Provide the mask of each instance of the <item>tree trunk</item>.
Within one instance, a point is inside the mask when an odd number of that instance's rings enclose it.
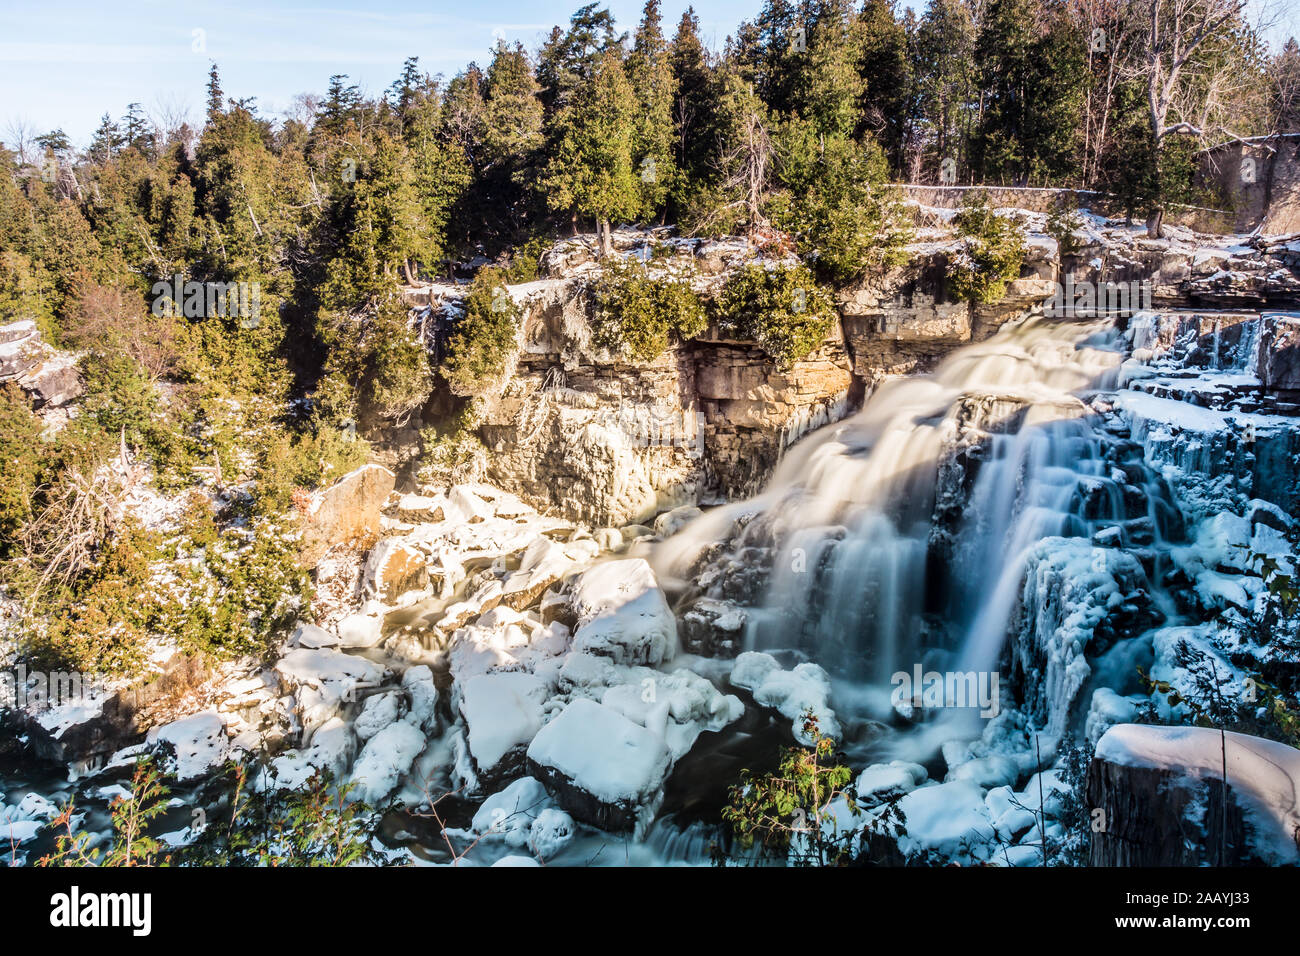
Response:
[[[1165,210],[1162,205],[1158,205],[1152,209],[1147,221],[1147,233],[1149,238],[1158,239],[1163,237],[1163,219]]]
[[[403,269],[406,281],[408,285],[416,285],[417,283],[415,276],[413,275],[412,266],[410,259],[403,259]]]
[[[600,258],[604,258],[611,254],[613,250],[610,224],[608,220],[602,219],[598,221],[597,229],[598,235],[598,254]]]

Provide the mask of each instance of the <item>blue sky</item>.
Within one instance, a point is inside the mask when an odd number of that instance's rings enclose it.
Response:
[[[345,73],[369,93],[379,93],[394,80],[406,56],[418,56],[424,71],[452,75],[473,59],[485,65],[497,35],[535,49],[552,24],[563,23],[584,0],[466,0],[458,1],[375,0],[368,8],[360,2],[244,0],[235,3],[79,0],[75,2],[4,0],[0,16],[0,141],[11,121],[22,118],[41,132],[61,126],[78,145],[85,145],[103,113],[121,117],[128,103],[139,102],[152,113],[164,107],[188,109],[192,119],[201,117],[207,71],[212,60],[218,62],[227,96],[256,96],[263,114],[279,114],[299,91],[325,91],[330,74]],[[706,41],[718,47],[741,20],[754,16],[762,0],[697,0],[695,5]],[[625,31],[636,24],[643,0],[610,0],[607,4]],[[663,17],[670,34],[689,0],[663,0]],[[923,6],[922,0],[906,0],[906,6]]]

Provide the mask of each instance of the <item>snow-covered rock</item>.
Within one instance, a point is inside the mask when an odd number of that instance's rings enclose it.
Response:
[[[342,780],[355,753],[355,737],[349,725],[335,716],[314,731],[309,747],[299,750],[292,750],[273,758],[258,783],[262,789],[300,790],[318,772],[328,772],[335,781]]]
[[[544,703],[548,695],[548,687],[534,675],[520,672],[498,672],[470,677],[461,686],[460,712],[465,721],[469,751],[475,762],[476,774],[480,779],[496,779],[521,769],[525,749],[542,727]]]
[[[657,665],[672,658],[677,650],[677,631],[675,618],[649,564],[644,559],[634,558],[601,563],[583,572],[573,586],[573,609],[578,623],[573,638],[573,649],[608,656],[617,663]]]
[[[229,740],[227,736],[225,722],[220,715],[212,711],[206,711],[151,730],[148,736],[148,743],[169,743],[175,750],[177,780],[183,781],[195,778],[220,765],[227,757],[229,750]]]
[[[571,842],[576,832],[576,824],[569,814],[554,808],[547,808],[540,811],[529,830],[528,847],[534,856],[544,861],[554,857]]]
[[[793,722],[794,737],[806,746],[814,743],[813,735],[803,726],[803,715],[809,712],[816,721],[818,733],[837,740],[841,737],[840,725],[828,703],[831,690],[829,677],[823,668],[811,662],[801,663],[788,672],[770,655],[760,652],[744,652],[737,657],[729,679],[732,684],[751,692],[758,704],[775,709]]]
[[[573,701],[535,736],[527,751],[530,771],[555,792],[561,805],[576,818],[607,830],[629,830],[648,822],[662,795],[661,790],[672,759],[663,739],[613,709],[583,698]]]
[[[404,721],[398,721],[380,731],[365,744],[353,767],[350,780],[357,785],[353,793],[356,799],[373,806],[382,802],[397,786],[402,777],[409,771],[416,758],[425,747],[425,736],[419,729]]]
[[[1300,858],[1294,835],[1300,831],[1300,751],[1284,744],[1234,732],[1221,733],[1214,728],[1119,724],[1109,729],[1098,742],[1089,776],[1089,801],[1104,812],[1109,825],[1093,837],[1093,865],[1238,865],[1251,862],[1293,866]],[[1226,815],[1213,809],[1226,762],[1229,800]],[[1223,845],[1225,858],[1219,861],[1219,845]]]

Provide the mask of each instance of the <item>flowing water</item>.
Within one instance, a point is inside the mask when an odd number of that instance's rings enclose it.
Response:
[[[927,671],[991,672],[998,666],[1023,579],[1027,552],[1048,536],[1087,537],[1100,528],[1118,526],[1123,537],[1149,526],[1157,537],[1167,522],[1167,495],[1140,465],[1116,472],[1114,440],[1087,400],[1114,387],[1127,346],[1111,320],[1076,324],[1038,317],[1006,327],[991,339],[953,352],[931,375],[886,381],[852,417],[817,432],[788,452],[761,496],[713,510],[661,545],[654,558],[662,578],[688,595],[735,598],[738,570],[762,562],[768,572],[739,597],[750,606],[744,639],[745,650],[781,651],[822,664],[833,677],[836,713],[879,721],[891,720],[891,676],[922,663]],[[978,734],[972,710],[912,734],[905,749],[899,737],[888,738],[892,752],[926,760],[946,738]]]

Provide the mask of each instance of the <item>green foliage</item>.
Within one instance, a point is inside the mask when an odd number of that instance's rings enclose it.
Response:
[[[151,758],[145,757],[136,762],[128,794],[114,798],[110,806],[112,837],[106,848],[91,845],[91,834],[87,832],[74,833],[75,804],[69,802],[51,822],[51,826],[64,830],[56,837],[54,851],[37,861],[38,866],[99,866],[120,867],[165,865],[170,862],[170,855],[161,855],[165,844],[149,834],[150,824],[167,812],[170,793],[165,777]]]
[[[551,209],[604,222],[620,219],[634,219],[643,207],[639,161],[634,155],[637,102],[618,54],[611,49],[600,58],[590,81],[579,88],[570,104],[560,111],[553,122],[551,157],[541,182]]]
[[[948,264],[949,289],[957,299],[986,304],[997,301],[1004,293],[1007,283],[1016,278],[1023,262],[1025,250],[1024,234],[1011,218],[995,214],[984,192],[968,196],[954,220],[963,247]]]
[[[303,492],[324,486],[366,463],[369,444],[355,435],[355,428],[337,428],[316,421],[314,430],[302,432],[277,432],[267,443],[255,474],[257,496],[255,506],[258,512],[268,516],[283,512],[294,506],[295,501]]]
[[[515,352],[520,310],[511,297],[499,272],[485,267],[476,276],[464,301],[465,314],[457,320],[446,345],[446,358],[440,370],[454,394],[465,397],[482,395],[500,379],[510,358]]]
[[[201,507],[191,512],[184,531],[169,541],[166,550],[166,573],[157,585],[151,626],[190,650],[227,659],[247,654],[266,659],[310,605],[313,593],[310,575],[298,563],[298,535],[286,518],[253,515],[240,527],[216,528]]]
[[[806,736],[813,740],[813,746],[786,748],[774,773],[765,774],[743,773],[741,783],[731,788],[729,804],[722,809],[722,819],[729,828],[739,855],[750,856],[756,848],[759,856],[777,855],[794,866],[833,866],[849,864],[857,854],[860,829],[832,816],[828,805],[841,798],[855,820],[864,814],[847,786],[853,777],[850,768],[838,762],[834,740],[821,734],[812,713],[806,713],[799,718]],[[897,834],[905,833],[905,817],[895,806],[886,811],[891,829]]]
[[[128,675],[138,673],[147,657],[146,641],[150,632],[151,606],[142,596],[154,594],[153,561],[159,552],[158,537],[129,522],[116,529],[98,548],[93,565],[69,581],[54,581],[39,592],[40,601],[27,608],[18,645],[19,653],[37,669],[52,671],[67,669],[89,674]]]
[[[692,288],[688,277],[651,275],[646,266],[638,262],[625,261],[608,267],[594,288],[593,343],[598,347],[640,362],[651,362],[668,348],[673,338],[684,340],[697,336],[707,328],[708,316],[704,301]]]
[[[421,430],[422,455],[417,475],[420,485],[441,487],[481,481],[486,473],[488,462],[487,450],[476,436],[463,427],[446,433],[432,427]]]
[[[1063,204],[1053,205],[1047,216],[1045,232],[1058,243],[1058,252],[1061,259],[1076,255],[1083,243],[1074,233],[1085,225],[1076,211]]]
[[[7,383],[0,386],[0,559],[9,559],[19,547],[18,533],[33,516],[33,501],[44,467],[40,452],[42,423],[32,411],[25,396],[17,385]]]
[[[882,151],[870,140],[864,146],[842,137],[829,138],[817,136],[811,125],[793,120],[781,132],[781,178],[788,191],[775,198],[768,210],[774,224],[796,236],[800,253],[833,282],[848,281],[870,267],[897,264],[905,258],[904,248],[912,234],[897,191],[887,184],[887,165]]]
[[[809,270],[803,265],[766,267],[752,265],[736,271],[723,288],[717,302],[717,311],[723,333],[739,339],[756,341],[778,367],[787,368],[819,347],[830,333],[837,316],[831,296],[817,283]]]
[[[230,762],[210,785],[222,794],[218,804],[205,811],[207,825],[194,842],[178,851],[176,863],[185,866],[339,867],[357,865],[384,866],[390,862],[375,842],[383,812],[353,798],[354,783],[336,784],[328,772],[316,772],[301,790],[261,789],[250,785],[247,766]]]

